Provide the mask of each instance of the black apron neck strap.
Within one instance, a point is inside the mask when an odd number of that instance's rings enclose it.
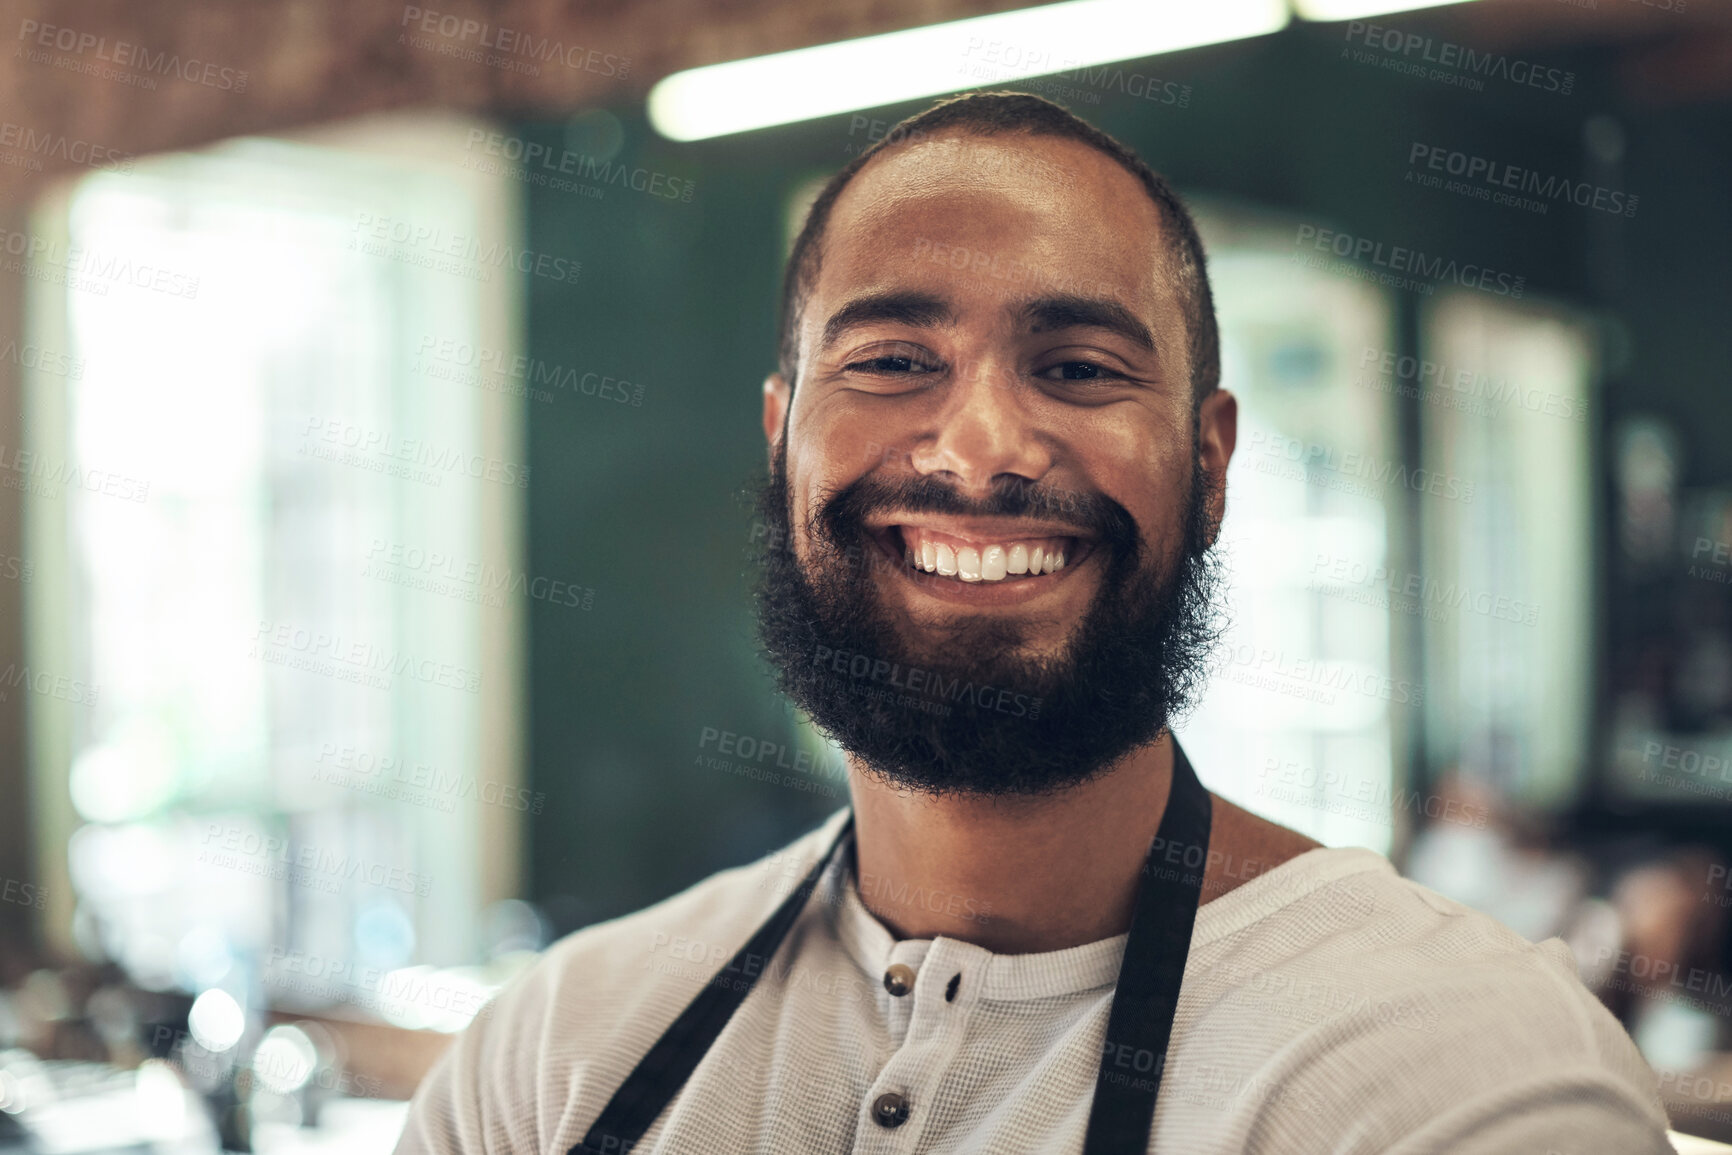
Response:
[[[851,809],[826,853],[753,936],[711,980],[640,1061],[602,1111],[581,1142],[570,1149],[569,1155],[626,1155],[678,1093],[750,991],[794,923],[824,873],[855,826]]]
[[[1107,1027],[1082,1155],[1143,1155],[1148,1149],[1155,1105],[1165,1065],[1207,859],[1213,804],[1175,738],[1172,775],[1166,808],[1144,864]]]
[[[1212,806],[1186,757],[1173,738],[1173,771],[1167,806],[1142,870],[1125,951],[1112,1004],[1083,1151],[1084,1155],[1142,1155],[1146,1152],[1207,858]],[[814,864],[802,882],[688,1006],[635,1067],[569,1155],[627,1155],[682,1088],[766,968],[824,874],[854,830],[854,814],[850,811],[826,853]]]

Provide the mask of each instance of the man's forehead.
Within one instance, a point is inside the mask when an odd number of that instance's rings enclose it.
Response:
[[[957,129],[893,145],[876,155],[850,182],[849,191],[871,190],[878,184],[911,189],[962,184],[1011,188],[1022,186],[1038,191],[1071,187],[1081,181],[1108,181],[1115,174],[1134,181],[1130,174],[1105,154],[1074,139],[1023,132],[982,134]]]
[[[959,280],[992,296],[1025,297],[1038,291],[1115,298],[1133,311],[1149,317],[1169,311],[1175,298],[1160,214],[1138,178],[1102,152],[1076,141],[1018,133],[989,136],[948,135],[898,147],[871,161],[839,196],[825,231],[823,258],[814,297],[833,303],[871,286],[893,282],[955,286]]]

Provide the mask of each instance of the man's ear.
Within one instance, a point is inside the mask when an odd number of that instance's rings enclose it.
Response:
[[[1227,390],[1218,388],[1200,403],[1198,429],[1198,451],[1202,468],[1212,476],[1213,497],[1209,517],[1212,527],[1211,544],[1218,535],[1225,511],[1226,473],[1236,445],[1237,425],[1237,399]]]
[[[763,386],[763,426],[770,457],[773,461],[775,449],[782,435],[788,409],[791,402],[791,389],[779,372],[773,372],[765,380]]]

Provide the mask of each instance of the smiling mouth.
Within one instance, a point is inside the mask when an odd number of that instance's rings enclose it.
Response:
[[[1074,535],[1020,536],[955,535],[920,525],[894,524],[874,531],[874,535],[888,554],[916,572],[966,583],[1014,584],[1051,576],[1077,565],[1092,552],[1092,542]]]

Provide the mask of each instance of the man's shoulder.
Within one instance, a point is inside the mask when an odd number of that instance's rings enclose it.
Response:
[[[834,839],[848,813],[844,807],[789,844],[753,862],[719,871],[643,909],[577,930],[551,945],[518,984],[523,988],[503,1011],[529,1025],[563,1024],[590,1035],[610,1024],[635,1035],[634,1024],[648,1028],[664,1018],[669,1021],[711,980],[798,885]]]
[[[707,958],[714,957],[714,948],[726,946],[731,955],[795,888],[833,840],[848,812],[844,807],[790,843],[751,862],[721,870],[650,906],[573,932],[548,948],[548,960],[556,966],[595,963],[607,958],[626,963],[632,969],[643,970],[641,955],[670,944],[676,934],[690,941],[701,941]]]
[[[1500,1002],[1535,999],[1576,1010],[1599,1004],[1580,982],[1573,954],[1560,938],[1534,944],[1493,918],[1400,875],[1384,856],[1366,848],[1310,849],[1223,898],[1208,925],[1209,938],[1222,941],[1226,981],[1272,969],[1336,976],[1348,989],[1335,993],[1375,996],[1402,994],[1437,1011],[1461,1017]]]
[[[1272,1055],[1281,1053],[1296,1087],[1307,1090],[1323,1110],[1362,1110],[1373,1099],[1403,1127],[1452,1106],[1550,1079],[1616,1096],[1636,1110],[1661,1120],[1653,1074],[1620,1024],[1581,982],[1575,958],[1561,938],[1532,943],[1500,922],[1398,874],[1388,860],[1368,849],[1310,850],[1224,898],[1212,935],[1207,961],[1215,978],[1205,1018],[1216,1031],[1256,1023]],[[1406,1077],[1420,1068],[1432,1072],[1426,1080]]]
[[[400,1151],[469,1150],[544,1150],[553,1142],[568,1144],[572,1119],[592,1119],[644,1054],[814,865],[846,819],[846,809],[833,813],[822,825],[754,863],[722,870],[649,907],[579,930],[561,939],[487,1004],[432,1070],[417,1093]]]

